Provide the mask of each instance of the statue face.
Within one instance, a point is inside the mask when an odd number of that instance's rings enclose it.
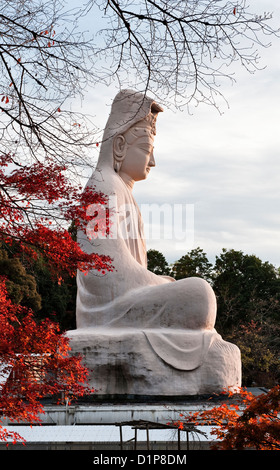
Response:
[[[147,178],[148,175],[151,168],[155,166],[155,162],[153,152],[154,136],[149,133],[146,133],[134,139],[131,143],[127,143],[125,136],[117,136],[115,140],[115,146],[119,149],[119,153],[123,152],[123,156],[121,166],[119,173],[121,177],[125,176],[134,181],[139,181]]]
[[[141,137],[132,144],[128,146],[124,160],[121,167],[121,172],[126,174],[135,181],[139,181],[147,178],[149,172],[151,167],[155,166],[155,162],[153,152],[153,143],[154,139],[151,137]]]

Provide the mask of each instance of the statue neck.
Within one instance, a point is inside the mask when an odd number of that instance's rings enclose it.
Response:
[[[133,189],[135,181],[128,175],[125,173],[121,171],[120,170],[119,175],[125,183],[127,187],[131,190]]]

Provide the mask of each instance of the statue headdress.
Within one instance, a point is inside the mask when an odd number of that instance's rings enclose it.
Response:
[[[113,169],[113,139],[116,135],[125,133],[130,128],[134,125],[134,132],[136,128],[142,129],[147,127],[147,131],[156,134],[156,120],[158,113],[163,111],[163,108],[151,98],[142,93],[126,89],[119,92],[113,101],[109,118],[105,127],[97,168],[100,169],[105,166]]]

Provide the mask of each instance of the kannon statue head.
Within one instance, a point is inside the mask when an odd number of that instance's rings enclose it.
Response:
[[[99,156],[96,168],[97,172],[108,172],[106,178],[107,182],[111,171],[115,176],[117,172],[122,177],[126,172],[132,173],[128,167],[128,163],[135,165],[144,159],[144,166],[137,176],[136,174],[130,176],[131,179],[136,178],[135,181],[141,179],[145,179],[151,166],[153,166],[153,147],[154,137],[156,133],[156,123],[157,115],[164,109],[151,98],[145,94],[132,90],[126,89],[120,91],[116,96],[113,101],[110,114],[105,127],[101,144]],[[142,153],[145,152],[145,159]],[[145,164],[146,158],[149,161]]]
[[[127,177],[134,181],[142,180],[146,178],[149,172],[151,167],[155,166],[155,162],[153,153],[154,145],[154,138],[156,134],[156,121],[158,113],[161,109],[156,103],[152,103],[150,113],[143,119],[134,124],[124,132],[115,136],[113,143],[113,151],[114,169],[119,175],[125,179]]]

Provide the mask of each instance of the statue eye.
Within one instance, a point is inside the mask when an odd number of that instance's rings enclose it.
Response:
[[[151,153],[153,149],[154,148],[150,145],[146,144],[141,144],[140,143],[139,148],[149,153]]]

